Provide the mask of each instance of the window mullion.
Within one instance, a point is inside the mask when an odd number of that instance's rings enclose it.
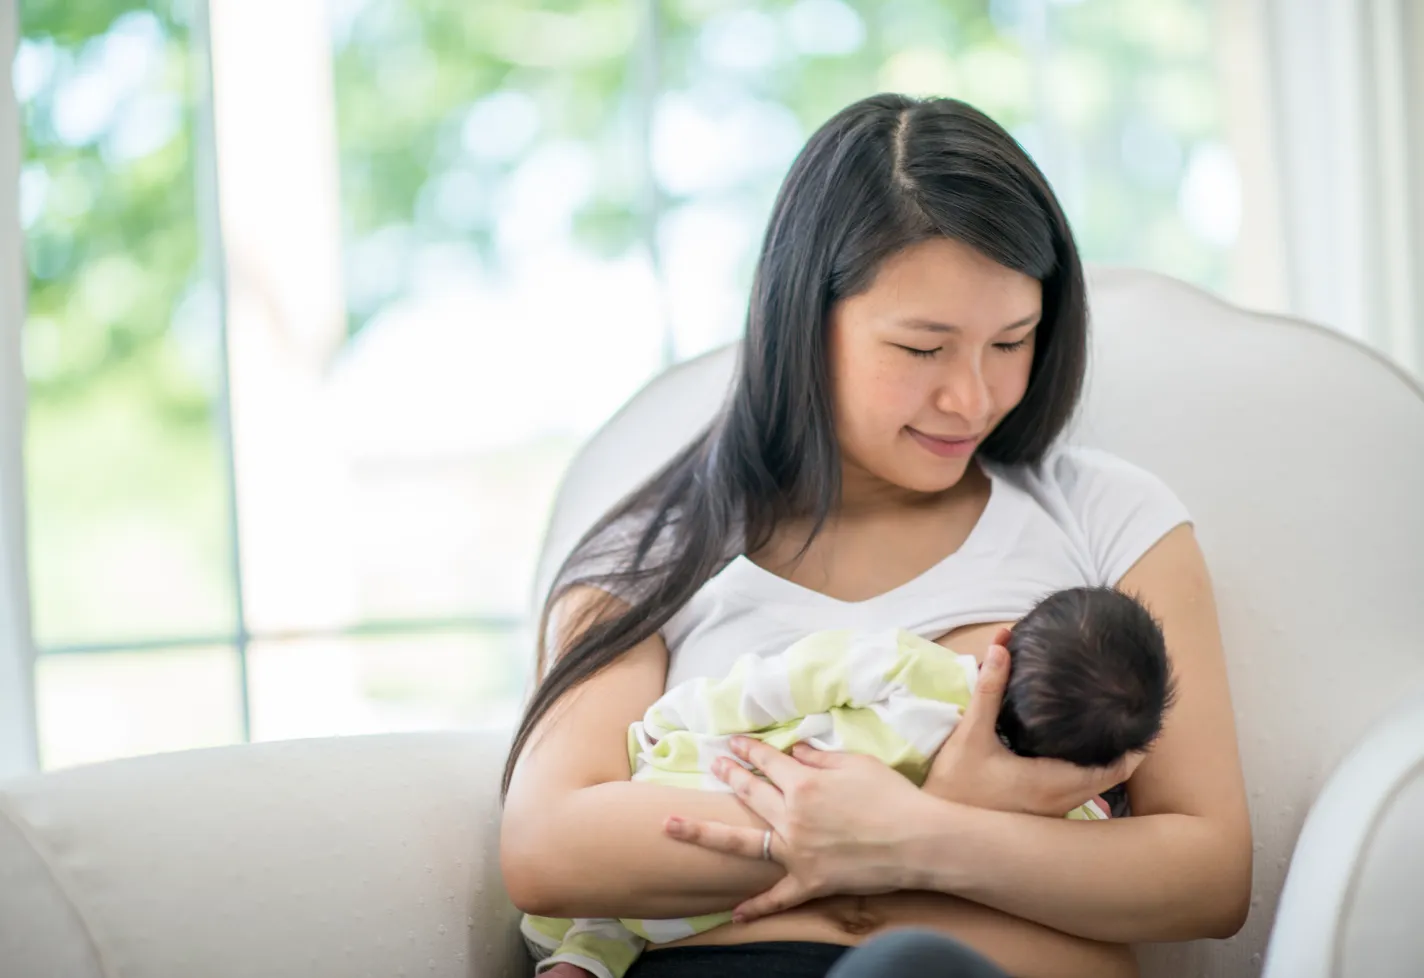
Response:
[[[221,450],[227,521],[227,540],[232,582],[234,634],[231,638],[237,657],[242,740],[251,741],[251,712],[249,700],[248,649],[250,641],[244,595],[240,518],[234,446],[228,328],[229,298],[226,251],[219,203],[215,113],[209,12],[206,0],[195,3],[191,40],[194,68],[196,206],[200,224],[205,278],[214,285],[219,364],[217,395],[214,413]]]
[[[34,657],[29,596],[23,461],[26,385],[21,359],[21,338],[25,304],[26,279],[18,205],[21,135],[19,115],[10,69],[18,43],[18,4],[0,4],[0,85],[0,779],[36,770],[38,765],[34,700]]]

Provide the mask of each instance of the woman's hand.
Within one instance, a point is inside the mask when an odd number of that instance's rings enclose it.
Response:
[[[996,727],[1009,674],[1009,655],[1006,646],[1010,633],[1005,627],[996,634],[978,676],[975,690],[964,716],[934,758],[923,790],[943,800],[995,810],[1060,817],[1110,788],[1127,780],[1145,755],[1133,753],[1106,767],[1087,768],[1057,759],[1019,757],[999,740]]]
[[[737,906],[733,917],[740,922],[773,914],[824,895],[882,893],[905,888],[910,877],[900,843],[906,841],[905,824],[908,813],[930,801],[903,776],[869,756],[819,751],[800,743],[790,756],[751,738],[733,738],[732,751],[766,775],[766,781],[725,757],[714,763],[714,773],[733,789],[740,801],[772,827],[771,857],[786,868],[786,876],[769,890]],[[674,838],[715,851],[757,859],[763,858],[764,831],[673,816],[664,828]]]

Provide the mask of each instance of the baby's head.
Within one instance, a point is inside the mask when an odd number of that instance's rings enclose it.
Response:
[[[1016,754],[1059,758],[1084,766],[1104,766],[1131,752],[1147,749],[1160,732],[1164,715],[1174,698],[1174,683],[1162,631],[1149,612],[1134,599],[1107,586],[1062,590],[1047,597],[1014,626],[1008,648],[1011,654],[1011,673],[998,723],[999,732]]]

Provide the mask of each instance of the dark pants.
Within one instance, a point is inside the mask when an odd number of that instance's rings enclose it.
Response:
[[[773,942],[651,950],[643,954],[624,978],[1007,978],[1006,974],[980,955],[953,940],[928,931],[900,931],[872,939],[860,947],[852,949],[832,944],[801,942]]]
[[[840,958],[827,974],[827,978],[929,978],[1006,978],[1004,972],[986,958],[956,941],[930,931],[911,930],[891,933],[871,940]]]

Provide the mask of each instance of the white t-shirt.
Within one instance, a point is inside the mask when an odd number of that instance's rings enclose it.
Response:
[[[1048,593],[1071,587],[1113,585],[1168,531],[1191,520],[1183,504],[1156,476],[1103,451],[1073,447],[1057,448],[1037,467],[980,464],[992,483],[988,504],[963,546],[913,580],[865,601],[845,602],[793,583],[756,565],[744,555],[736,556],[663,625],[662,633],[670,655],[667,688],[697,677],[721,678],[744,652],[774,655],[811,631],[834,628],[877,629],[900,627],[932,640],[964,625],[1017,621]]]

